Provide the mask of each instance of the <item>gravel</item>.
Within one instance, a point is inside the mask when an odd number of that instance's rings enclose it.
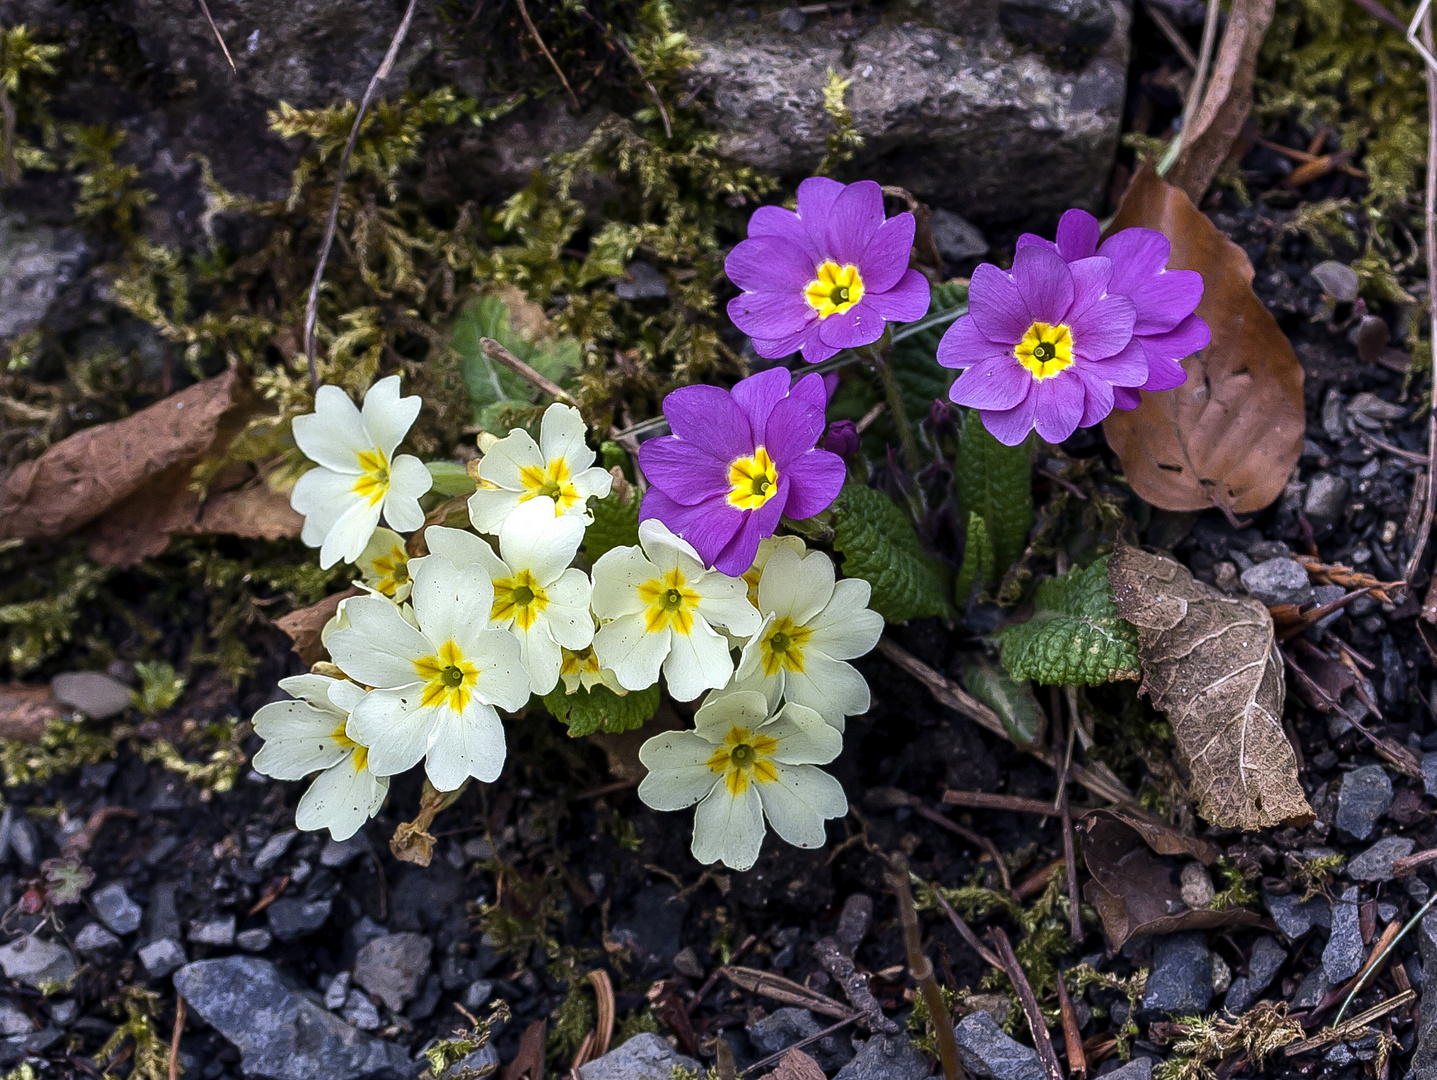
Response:
[[[1394,876],[1393,865],[1394,860],[1410,855],[1416,844],[1413,839],[1393,836],[1378,841],[1347,864],[1345,872],[1348,878],[1355,881],[1374,882],[1393,880]]]
[[[27,1034],[35,1030],[37,1026],[34,1021],[8,998],[0,998],[0,1036],[13,1036]]]
[[[758,1056],[765,1057],[782,1051],[802,1040],[816,1034],[828,1025],[820,1023],[808,1010],[796,1006],[777,1009],[748,1028],[749,1040]],[[849,1039],[830,1035],[804,1048],[827,1074],[840,1068],[854,1056]]]
[[[97,954],[120,948],[121,940],[99,923],[89,923],[79,931],[74,940],[76,949],[86,955]]]
[[[236,929],[236,918],[234,914],[221,915],[191,924],[188,934],[188,940],[197,944],[225,947],[234,944]]]
[[[1393,800],[1393,790],[1391,781],[1383,767],[1375,764],[1357,768],[1344,776],[1339,790],[1335,826],[1344,839],[1359,841],[1368,839],[1372,834],[1380,818],[1385,815]]]
[[[239,948],[251,952],[262,952],[269,948],[273,942],[273,934],[269,930],[262,928],[256,928],[239,932],[234,939]]]
[[[376,995],[390,1009],[397,1012],[416,994],[429,970],[433,943],[429,937],[413,932],[403,932],[384,936],[369,942],[359,951],[355,959],[353,974],[355,983]]]
[[[165,938],[151,942],[140,949],[138,955],[151,977],[160,978],[169,974],[185,964],[187,959],[183,946],[177,939]]]
[[[605,1055],[580,1067],[578,1071],[579,1080],[670,1080],[675,1066],[701,1072],[698,1062],[675,1052],[663,1038],[650,1033],[640,1033]]]
[[[253,867],[257,872],[264,873],[271,869],[286,853],[299,834],[297,830],[287,830],[270,837],[255,855],[252,860]]]
[[[90,895],[90,903],[96,915],[105,926],[118,935],[125,935],[137,931],[141,924],[143,913],[139,905],[132,900],[121,883],[116,882],[93,891]]]
[[[1278,929],[1290,939],[1295,940],[1305,935],[1315,926],[1330,927],[1331,923],[1330,907],[1324,899],[1317,897],[1304,901],[1297,895],[1273,896],[1268,893],[1265,897],[1267,907]]]
[[[283,898],[276,901],[266,909],[267,920],[274,937],[283,942],[295,941],[319,930],[328,922],[332,907],[332,900],[305,901],[297,898]]]
[[[1413,1056],[1411,1068],[1407,1075],[1408,1080],[1437,1080],[1437,1009],[1423,1007],[1420,1011],[1420,1027],[1417,1047]],[[1437,972],[1437,912],[1431,912],[1424,917],[1418,928],[1418,942],[1424,974],[1428,972]]]
[[[1329,984],[1335,985],[1344,981],[1357,973],[1365,959],[1359,916],[1359,890],[1357,886],[1350,886],[1332,907],[1332,930],[1322,954],[1322,966]]]
[[[985,1080],[1044,1080],[1045,1074],[1035,1051],[1006,1035],[986,1012],[977,1012],[963,1018],[955,1028],[955,1036],[964,1066],[973,1074]]]
[[[51,689],[57,700],[95,720],[105,719],[118,715],[132,704],[132,697],[130,688],[112,677],[99,672],[75,672],[58,675],[52,680]]]
[[[75,977],[78,970],[77,960],[64,945],[28,935],[19,938],[0,948],[0,968],[7,978],[38,988],[58,984],[68,987]]]
[[[833,1080],[923,1080],[929,1073],[929,1060],[915,1049],[906,1035],[878,1036],[869,1040],[849,1063],[834,1076]]]
[[[1184,1015],[1205,1012],[1213,994],[1213,973],[1211,956],[1203,932],[1192,931],[1167,935],[1156,939],[1153,946],[1153,961],[1142,1004],[1142,1012],[1153,1019],[1165,1014]]]
[[[1241,582],[1250,595],[1270,606],[1289,604],[1303,605],[1313,601],[1314,595],[1306,569],[1301,564],[1290,558],[1275,558],[1259,563],[1241,573]]]

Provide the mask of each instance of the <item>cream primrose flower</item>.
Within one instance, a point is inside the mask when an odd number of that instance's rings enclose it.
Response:
[[[339,561],[355,562],[365,550],[382,515],[390,526],[404,532],[420,528],[425,520],[418,501],[432,486],[432,477],[421,461],[410,455],[393,455],[417,416],[422,403],[418,395],[401,399],[399,376],[390,376],[376,382],[365,395],[362,413],[339,386],[320,386],[315,399],[315,412],[294,418],[293,435],[301,451],[320,466],[301,475],[292,495],[291,506],[305,518],[301,539],[309,546],[320,548],[320,567],[327,568]]]
[[[723,627],[742,640],[756,632],[762,620],[748,600],[743,580],[704,568],[693,548],[655,518],[639,525],[640,546],[617,547],[605,553],[594,565],[592,607],[601,624],[594,638],[594,651],[601,666],[612,669],[621,685],[630,690],[643,690],[657,681],[661,666],[671,695],[678,701],[691,701],[705,690],[725,686],[734,672],[729,643],[714,627]]]
[[[758,608],[765,618],[761,627],[744,648],[731,689],[761,691],[774,709],[782,699],[815,710],[842,733],[846,717],[867,712],[871,693],[865,679],[847,660],[867,654],[876,646],[884,627],[883,617],[867,607],[871,590],[869,583],[860,579],[835,580],[834,564],[823,551],[802,556],[787,546],[770,552],[758,584]]]
[[[487,445],[477,468],[480,487],[467,501],[471,522],[478,532],[496,536],[501,523],[519,504],[543,497],[551,500],[554,516],[577,515],[587,523],[593,519],[586,508],[589,497],[605,498],[611,490],[612,477],[605,469],[593,465],[596,455],[586,442],[586,429],[578,409],[555,402],[543,413],[538,444],[525,430],[517,429]]]
[[[772,717],[762,694],[750,691],[710,697],[695,715],[695,731],[661,733],[645,742],[638,757],[650,771],[637,789],[642,802],[657,810],[680,810],[697,803],[691,852],[701,864],[721,861],[734,870],[747,870],[756,862],[765,832],[764,815],[784,841],[802,848],[820,848],[826,841],[824,821],[847,813],[846,796],[837,780],[814,766],[834,761],[842,749],[842,735],[813,711],[791,703]]]
[[[328,829],[337,842],[347,839],[380,810],[389,789],[389,778],[377,776],[368,768],[368,751],[349,737],[346,728],[349,713],[366,694],[363,688],[353,683],[310,673],[280,680],[279,686],[297,700],[267,703],[253,717],[254,732],[266,741],[252,761],[256,771],[279,780],[300,780],[314,772],[320,773],[300,799],[295,818],[297,827],[304,830]]]
[[[749,600],[755,608],[759,608],[758,595],[758,587],[764,567],[771,556],[778,550],[789,549],[801,557],[807,553],[806,543],[799,537],[785,534],[766,537],[760,543],[753,564],[742,576],[747,587]]]
[[[590,609],[591,582],[583,572],[570,566],[585,535],[584,519],[574,515],[555,517],[542,499],[522,503],[498,526],[499,556],[485,540],[468,531],[432,526],[424,534],[431,553],[445,557],[456,566],[481,565],[492,579],[494,599],[489,618],[492,626],[509,630],[520,643],[522,661],[530,676],[532,692],[542,696],[552,691],[559,681],[563,663],[562,648],[582,649],[590,645],[595,630]]]
[[[628,692],[618,681],[612,670],[601,666],[591,644],[580,650],[562,649],[563,659],[560,675],[564,685],[566,695],[573,695],[581,689],[591,691],[597,686],[602,685],[618,696],[626,696]]]
[[[376,531],[355,563],[363,576],[363,587],[380,594],[398,603],[402,602],[410,595],[411,585],[408,568],[409,558],[404,538],[392,530],[380,527]]]
[[[398,606],[381,597],[353,597],[344,606],[350,626],[333,632],[328,642],[333,661],[346,675],[374,688],[350,713],[348,737],[369,747],[369,767],[383,777],[403,772],[425,758],[428,778],[439,791],[454,790],[469,776],[491,783],[501,772],[506,752],[504,730],[494,706],[515,712],[530,699],[530,679],[521,662],[519,642],[509,633],[488,625],[495,593],[488,573],[479,564],[459,568],[440,554],[411,561],[413,610],[417,627],[406,621]]]

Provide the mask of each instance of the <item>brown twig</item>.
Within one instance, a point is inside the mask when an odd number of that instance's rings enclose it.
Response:
[[[1000,877],[1004,891],[1011,894],[1012,888],[1010,873],[1001,853],[992,840],[975,831],[952,821],[940,813],[916,801],[911,807],[916,814],[950,831],[979,846],[993,861]]]
[[[860,1013],[862,1022],[874,1032],[886,1034],[896,1034],[902,1030],[900,1025],[885,1016],[880,1005],[869,989],[867,974],[858,970],[853,960],[832,937],[824,937],[814,947],[814,955],[839,985],[852,1006]]]
[[[801,1007],[822,1015],[845,1020],[865,1019],[864,1014],[805,986],[771,972],[736,966],[727,966],[720,969],[720,973],[742,989],[790,1005]]]
[[[944,804],[980,809],[1003,810],[1040,815],[1046,817],[1057,816],[1058,812],[1049,801],[1004,794],[962,791],[951,789],[946,789],[941,800]]]
[[[503,365],[551,397],[566,404],[577,407],[577,400],[560,386],[517,357],[496,340],[485,337],[480,340],[481,349],[487,357]]]
[[[1394,860],[1392,864],[1393,873],[1395,877],[1402,877],[1407,876],[1414,872],[1418,867],[1437,860],[1437,848],[1433,848]]]
[[[1355,3],[1381,22],[1405,36],[1408,28],[1397,16],[1376,0],[1354,0]]]
[[[989,930],[997,955],[1001,958],[1004,970],[1018,995],[1030,1028],[1039,1059],[1049,1080],[1063,1080],[1061,1069],[1041,1009],[1030,984],[1003,929],[995,926]]]
[[[855,1022],[858,1018],[856,1014],[845,1019],[838,1021],[831,1026],[791,1044],[745,1068],[738,1076],[742,1077],[754,1073],[778,1061],[784,1057],[792,1050],[801,1049],[838,1031],[849,1024]]]
[[[1144,0],[1143,8],[1154,23],[1168,40],[1185,64],[1196,71],[1198,64],[1198,58],[1187,41],[1162,10],[1149,0]]]
[[[961,1080],[966,1074],[960,1062],[951,1016],[936,980],[932,963],[922,948],[920,924],[911,893],[907,860],[900,855],[894,857],[892,867],[892,882],[898,903],[900,918],[903,928],[909,973],[918,985],[928,1009],[936,1035],[939,1054],[945,1080]]]
[[[557,61],[544,42],[528,11],[524,0],[515,0],[519,11],[529,33],[554,70],[577,110],[582,108],[578,99]]]
[[[1066,861],[1063,857],[1054,860],[1039,870],[1031,874],[1016,886],[1014,892],[1015,897],[1021,901],[1040,894],[1047,888],[1051,881],[1054,872],[1062,870]]]
[[[1428,61],[1425,72],[1428,92],[1428,154],[1425,196],[1426,255],[1428,276],[1429,338],[1437,343],[1437,69]],[[1426,503],[1415,547],[1406,567],[1404,576],[1408,582],[1413,580],[1430,537],[1437,503],[1437,375],[1433,376],[1429,408],[1427,480]],[[1430,5],[1425,12],[1421,35],[1429,56],[1433,54],[1433,19]],[[1424,616],[1434,621],[1424,610]]]
[[[206,0],[198,0],[199,6],[221,48],[223,53],[233,72],[237,74],[237,68],[224,40],[209,10]]]
[[[335,184],[307,303],[304,334],[306,355],[313,389],[318,389],[319,381],[315,352],[319,294],[327,261],[335,236],[343,186],[348,165],[367,110],[380,84],[390,73],[411,24],[418,0],[409,0],[405,13],[381,63],[371,79],[362,98],[339,161]]]
[[[1373,1020],[1403,1007],[1416,998],[1416,992],[1409,989],[1392,997],[1355,1016],[1338,1027],[1327,1029],[1308,1039],[1288,1045],[1283,1050],[1284,1056],[1292,1057],[1317,1049],[1367,1025]]]
[[[956,911],[936,886],[924,882],[923,884],[935,898],[960,936],[982,959],[993,967],[1002,970],[1003,964],[999,957],[984,945],[973,930]]]
[[[178,1080],[179,1072],[179,1046],[186,1015],[186,1002],[183,996],[177,995],[175,1019],[169,1049],[168,1080]]]
[[[1077,868],[1075,835],[1067,785],[1065,784],[1060,793],[1062,817],[1063,841],[1066,882],[1070,903],[1070,939],[1075,946],[1081,944],[1085,936],[1082,926],[1081,904]]]
[[[707,994],[726,972],[724,967],[719,967],[712,972],[686,1005],[684,1010],[690,1015],[694,1012]],[[728,963],[731,964],[758,940],[755,934],[750,934],[730,956]]]
[[[673,133],[669,115],[657,90],[646,74],[642,66],[622,38],[606,25],[602,24],[581,4],[576,10],[603,32],[606,38],[619,48],[635,68],[654,101],[662,120],[667,138],[672,138]]]
[[[1057,981],[1057,988],[1069,1075],[1081,1079],[1086,1077],[1088,1069],[1082,1038],[1076,1015],[1061,973]]]

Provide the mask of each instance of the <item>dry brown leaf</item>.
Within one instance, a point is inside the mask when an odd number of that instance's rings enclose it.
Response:
[[[342,600],[362,594],[362,590],[352,586],[343,591],[329,596],[311,606],[294,611],[276,620],[275,625],[291,639],[293,650],[306,665],[312,665],[326,658],[328,654],[321,640],[321,633],[324,627],[335,614]]]
[[[1157,854],[1173,856],[1189,856],[1208,866],[1212,865],[1222,853],[1211,841],[1196,837],[1188,836],[1160,822],[1138,817],[1119,808],[1105,808],[1092,811],[1085,816],[1089,819],[1103,819],[1112,820],[1124,825],[1134,832]]]
[[[1143,690],[1167,716],[1190,769],[1200,815],[1216,825],[1251,830],[1283,823],[1304,824],[1314,816],[1298,782],[1296,758],[1281,724],[1285,676],[1271,616],[1260,600],[1227,595],[1198,580],[1176,560],[1120,544],[1109,561],[1109,578],[1119,614],[1138,628]]]
[[[516,1056],[506,1067],[502,1075],[502,1080],[544,1080],[545,1072],[545,1055],[547,1020],[541,1019],[529,1024],[522,1036]]]
[[[47,685],[0,684],[0,738],[33,743],[39,739],[49,722],[63,718],[64,708]]]
[[[1225,237],[1180,189],[1163,181],[1148,164],[1135,177],[1112,224],[1112,232],[1137,225],[1162,231],[1173,244],[1169,268],[1198,270],[1204,278],[1204,296],[1197,310],[1212,329],[1212,344],[1184,362],[1189,378],[1182,388],[1143,396],[1136,411],[1114,411],[1104,422],[1105,433],[1135,491],[1151,505],[1174,511],[1201,510],[1214,505],[1230,513],[1249,513],[1267,506],[1282,492],[1301,452],[1305,427],[1302,368],[1280,326],[1250,288],[1254,270],[1244,251]]]
[[[1194,202],[1200,201],[1233,149],[1251,110],[1258,53],[1274,14],[1276,0],[1234,0],[1215,63],[1201,104],[1184,137],[1183,146],[1168,176],[1171,181],[1185,191]]]
[[[768,1080],[826,1080],[825,1074],[814,1058],[796,1048],[790,1050],[779,1062],[777,1069],[769,1076]]]
[[[1171,836],[1147,837],[1122,815],[1101,811],[1088,814],[1079,825],[1084,835],[1083,856],[1092,878],[1084,887],[1084,898],[1097,910],[1113,949],[1120,949],[1132,937],[1181,931],[1257,925],[1260,915],[1242,908],[1188,908],[1182,901],[1179,877],[1180,859],[1159,857],[1194,853],[1208,844],[1168,830]],[[1168,851],[1151,846],[1154,838]]]
[[[0,538],[55,539],[77,530],[141,489],[155,475],[177,463],[198,458],[215,443],[223,417],[236,406],[246,384],[238,369],[231,369],[218,376],[185,389],[125,419],[84,429],[51,447],[37,459],[17,465],[0,492]]]
[[[414,819],[398,825],[390,841],[390,851],[397,859],[427,867],[432,860],[434,836],[428,831],[437,815],[455,803],[468,787],[468,778],[458,788],[445,792],[437,791],[426,778],[423,785],[420,808]]]

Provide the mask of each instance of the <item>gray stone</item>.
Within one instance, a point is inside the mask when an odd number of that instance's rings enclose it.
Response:
[[[782,11],[779,16],[779,25],[785,30],[791,33],[801,33],[806,25],[806,15],[796,7],[791,7]]]
[[[1091,53],[1104,44],[1111,36],[1116,25],[1116,18],[1112,6],[1102,0],[999,0],[999,22],[1005,33],[1021,42],[1046,51],[1071,56]]]
[[[1152,1059],[1145,1057],[1136,1057],[1117,1069],[1105,1074],[1103,1080],[1151,1080],[1152,1074]]]
[[[428,936],[410,932],[401,932],[378,938],[366,944],[357,954],[353,970],[354,982],[372,992],[392,1011],[399,1011],[408,1000],[415,996],[429,968],[433,943]]]
[[[139,950],[138,955],[151,977],[160,978],[169,974],[185,964],[187,959],[183,946],[179,941],[171,938],[165,938],[148,943]]]
[[[629,946],[638,962],[647,970],[654,971],[667,967],[680,948],[683,920],[687,907],[686,903],[678,899],[676,890],[666,884],[646,888],[636,899],[632,916],[615,924],[612,937],[615,943]]]
[[[487,1045],[467,1055],[460,1061],[453,1064],[445,1072],[439,1080],[467,1080],[474,1077],[485,1077],[495,1075],[502,1062],[497,1048],[491,1045]]]
[[[182,929],[178,913],[176,897],[178,887],[173,883],[161,883],[152,888],[145,919],[145,940],[152,941],[167,938],[179,939],[182,935]]]
[[[412,1020],[424,1020],[433,1015],[443,997],[443,989],[439,976],[431,973],[426,979],[422,990],[408,1005],[404,1014]]]
[[[1295,992],[1291,1004],[1294,1009],[1307,1009],[1315,1007],[1323,1000],[1331,985],[1323,968],[1319,966],[1308,973]]]
[[[1153,965],[1147,983],[1142,1005],[1142,1012],[1153,1019],[1167,1014],[1184,1015],[1200,1013],[1206,1010],[1213,994],[1213,975],[1211,957],[1203,932],[1192,931],[1172,934],[1157,938],[1153,945]]]
[[[253,868],[260,873],[266,872],[275,865],[287,851],[299,834],[297,830],[288,830],[271,836],[253,857],[252,862]]]
[[[1419,1037],[1408,1076],[1410,1080],[1437,1080],[1437,1008],[1423,1007],[1420,1011]],[[1422,962],[1423,987],[1437,986],[1437,910],[1425,915],[1418,927],[1418,944]],[[1428,996],[1424,988],[1422,1004],[1429,1007],[1432,1003],[1425,1000]]]
[[[283,898],[276,901],[265,910],[270,929],[278,940],[285,942],[297,940],[322,928],[327,922],[332,909],[332,900],[305,901],[297,898]]]
[[[72,999],[53,1000],[50,1005],[50,1012],[51,1022],[58,1027],[69,1027],[79,1015],[79,1004]]]
[[[8,841],[21,863],[28,867],[33,867],[39,864],[39,838],[33,823],[24,816],[17,816],[13,821],[8,832]]]
[[[1253,989],[1247,976],[1237,976],[1231,983],[1223,1000],[1223,1009],[1230,1014],[1235,1016],[1243,1014],[1257,999],[1259,992]]]
[[[1351,885],[1333,905],[1331,933],[1322,954],[1322,965],[1329,984],[1336,985],[1356,974],[1364,960],[1364,954],[1359,915],[1359,888]]]
[[[333,978],[324,991],[323,1000],[325,1007],[331,1010],[337,1010],[343,1007],[347,1001],[350,989],[351,977],[350,972],[344,971]]]
[[[75,936],[75,946],[83,955],[98,954],[119,948],[122,944],[119,938],[98,923],[89,923]]]
[[[1408,838],[1393,836],[1381,839],[1347,864],[1346,875],[1350,880],[1372,882],[1393,880],[1393,861],[1411,854],[1416,842]]]
[[[964,1017],[955,1027],[955,1036],[964,1067],[983,1080],[1044,1080],[1045,1073],[1034,1050],[1017,1042],[1002,1031],[987,1012],[980,1011]]]
[[[100,921],[113,932],[120,935],[132,933],[140,928],[143,913],[141,908],[130,898],[122,883],[114,882],[90,893],[90,903]]]
[[[20,937],[0,948],[0,968],[7,978],[39,988],[58,985],[67,988],[74,979],[79,968],[76,959],[65,946],[28,935]]]
[[[1319,472],[1309,480],[1303,506],[1304,512],[1314,525],[1325,527],[1332,525],[1341,517],[1347,506],[1350,492],[1350,485],[1347,479],[1327,473]]]
[[[1253,990],[1259,993],[1267,988],[1288,958],[1287,952],[1271,936],[1262,936],[1254,944],[1249,958],[1247,978]]]
[[[215,916],[206,920],[192,923],[188,933],[188,940],[197,944],[225,947],[234,944],[236,927],[236,917],[233,913],[221,916]]]
[[[253,957],[233,956],[189,964],[174,975],[175,987],[196,1013],[240,1050],[245,1074],[281,1080],[357,1080],[388,1069],[405,1076],[414,1074],[404,1049],[360,1032],[286,984],[273,964]]]
[[[494,990],[494,983],[490,980],[477,980],[465,988],[461,1001],[462,1005],[472,1013],[476,1013],[492,997]]]
[[[250,952],[261,952],[269,948],[273,941],[273,934],[267,929],[261,927],[239,932],[236,936],[236,943],[240,948]]]
[[[1212,986],[1214,994],[1224,994],[1229,988],[1232,981],[1232,973],[1230,967],[1219,953],[1212,951],[1210,956],[1212,971]]]
[[[1340,834],[1357,841],[1366,840],[1373,832],[1379,820],[1387,811],[1393,799],[1393,790],[1390,778],[1382,766],[1375,764],[1353,770],[1344,776],[1338,794],[1338,805],[1334,823]]]
[[[621,299],[630,300],[661,299],[668,297],[667,282],[663,275],[652,265],[642,262],[631,262],[627,268],[627,277],[615,284],[615,295]]]
[[[781,1052],[796,1043],[820,1032],[828,1024],[822,1024],[805,1008],[787,1007],[776,1010],[748,1028],[750,1042],[759,1056],[764,1057]],[[812,1056],[826,1074],[841,1068],[854,1056],[850,1040],[832,1035],[804,1047],[805,1052]]]
[[[43,225],[27,224],[18,214],[0,215],[0,339],[9,340],[39,326],[62,292],[80,277],[88,260],[89,250],[79,235],[69,230],[57,230]]]
[[[7,998],[0,998],[0,1036],[13,1036],[27,1034],[37,1029],[37,1024],[24,1012],[16,1006],[14,1002]]]
[[[20,1035],[0,1040],[0,1068],[9,1068],[19,1064],[26,1058],[43,1054],[63,1038],[63,1032],[53,1027],[26,1035]]]
[[[688,31],[702,58],[689,74],[724,154],[781,175],[809,173],[825,155],[833,126],[822,105],[830,69],[852,79],[846,98],[856,132],[866,140],[847,172],[905,188],[932,206],[950,209],[988,225],[1053,219],[1073,204],[1097,210],[1116,149],[1126,83],[1130,10],[1124,3],[1109,3],[1111,33],[1097,53],[1077,69],[1063,67],[1003,38],[997,1],[950,14],[936,10],[950,5],[924,2],[912,21],[882,20],[847,40],[814,29],[796,36],[762,20],[751,24],[720,15],[698,21]],[[1098,4],[1084,0],[1098,17]]]
[[[380,1015],[375,1005],[367,995],[356,989],[351,989],[347,997],[342,1014],[343,1019],[361,1031],[370,1031],[377,1030],[381,1023]]]
[[[1241,582],[1249,594],[1270,606],[1289,604],[1303,605],[1311,602],[1315,597],[1304,566],[1291,558],[1273,558],[1257,564],[1241,573]]]
[[[1340,302],[1353,303],[1359,295],[1360,280],[1356,271],[1346,264],[1331,260],[1325,260],[1312,267],[1311,273],[1327,295]]]
[[[929,222],[934,242],[940,256],[947,261],[957,263],[981,257],[988,252],[990,245],[980,230],[958,214],[946,209],[940,208],[933,211]]]
[[[834,1080],[921,1080],[928,1075],[928,1060],[913,1047],[907,1035],[879,1036],[869,1039],[846,1066],[835,1075]]]
[[[698,1062],[675,1052],[664,1039],[652,1033],[640,1033],[605,1055],[580,1067],[578,1071],[579,1080],[671,1080],[671,1073],[676,1066],[701,1072]]]
[[[1422,755],[1422,769],[1424,777],[1424,788],[1427,795],[1437,797],[1437,752],[1432,752]]]
[[[1335,585],[1318,585],[1313,587],[1313,597],[1315,605],[1322,606],[1344,597],[1347,591],[1344,587]],[[1304,632],[1314,640],[1320,639],[1321,633],[1342,615],[1341,608],[1324,616]]]
[[[57,675],[51,682],[52,692],[61,703],[79,711],[92,719],[105,719],[119,714],[132,704],[132,692],[128,686],[106,674],[97,672],[74,672]]]
[[[320,854],[320,864],[325,867],[336,869],[342,868],[360,856],[373,850],[362,831],[343,841],[327,840]]]

